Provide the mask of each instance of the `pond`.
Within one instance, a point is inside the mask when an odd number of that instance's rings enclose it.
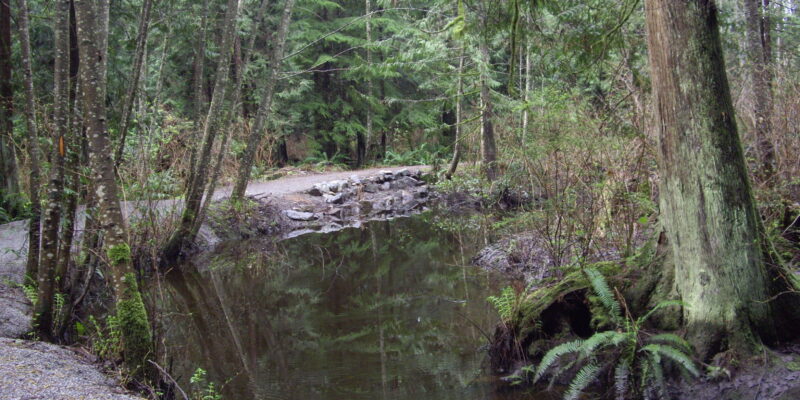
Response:
[[[468,263],[486,241],[479,229],[465,229],[463,223],[428,213],[407,218],[366,223],[361,227],[324,234],[311,234],[275,243],[248,241],[229,246],[167,275],[165,280],[151,289],[161,308],[162,336],[173,359],[171,367],[184,388],[190,387],[189,380],[198,367],[207,371],[207,379],[214,382],[225,399],[372,399],[455,400],[520,398],[521,392],[501,393],[486,370],[485,344],[499,318],[485,299],[505,283]]]

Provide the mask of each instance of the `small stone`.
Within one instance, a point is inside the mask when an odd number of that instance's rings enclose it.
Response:
[[[302,221],[308,221],[318,218],[314,213],[291,210],[283,210],[284,214],[289,218],[293,220]]]
[[[380,187],[377,185],[373,183],[369,183],[363,186],[363,192],[368,193],[375,193],[379,191]]]
[[[401,170],[394,172],[394,175],[398,177],[410,176],[410,171],[407,169],[401,169]]]
[[[335,204],[341,204],[344,200],[344,193],[337,193],[332,195],[326,194],[322,197],[324,198],[326,203]]]
[[[316,185],[315,186],[308,190],[307,192],[309,195],[316,196],[322,196],[323,193],[321,189]]]
[[[381,190],[390,190],[391,188],[391,184],[388,182],[384,182],[381,186]]]

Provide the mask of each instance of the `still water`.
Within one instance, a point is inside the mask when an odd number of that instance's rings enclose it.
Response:
[[[163,337],[174,359],[172,369],[184,388],[192,387],[188,380],[197,368],[204,368],[225,399],[327,399],[458,400],[523,398],[519,391],[501,393],[485,369],[485,345],[498,319],[485,297],[496,292],[503,282],[468,263],[485,241],[478,229],[465,229],[463,224],[427,213],[409,218],[375,222],[333,233],[306,235],[272,244],[244,241],[220,250],[170,275],[150,293],[158,298],[162,311]]]

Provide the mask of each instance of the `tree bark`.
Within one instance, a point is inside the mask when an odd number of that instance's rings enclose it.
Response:
[[[221,127],[223,112],[223,106],[228,88],[230,66],[229,62],[231,58],[234,38],[237,30],[238,0],[228,0],[222,39],[220,48],[222,49],[217,68],[214,90],[203,130],[203,140],[196,166],[190,178],[191,182],[187,195],[179,226],[163,249],[162,254],[162,261],[168,263],[174,261],[179,257],[183,248],[194,240],[194,226],[198,218],[206,183],[214,140]]]
[[[53,309],[55,295],[59,288],[55,283],[65,278],[58,275],[57,267],[59,244],[59,230],[61,223],[62,201],[64,190],[64,165],[69,127],[69,35],[70,5],[69,0],[59,0],[56,4],[56,14],[54,30],[55,56],[53,94],[54,98],[53,117],[54,125],[52,165],[50,173],[47,202],[42,229],[42,249],[43,253],[38,273],[38,299],[36,306],[37,328],[42,336],[47,338],[51,337],[54,329],[53,313],[59,311]]]
[[[365,23],[366,37],[366,59],[368,68],[367,71],[367,95],[366,138],[366,143],[363,156],[362,156],[365,161],[370,153],[373,131],[373,118],[372,101],[373,95],[372,64],[372,51],[371,8],[371,0],[365,0],[365,11],[366,19]]]
[[[12,74],[11,19],[10,0],[0,0],[0,195],[8,196],[10,202],[6,206],[11,206],[11,214],[15,215],[18,211],[17,206],[18,201],[13,198],[19,194],[18,170],[12,138],[13,130],[13,99]],[[0,206],[5,200],[0,196]]]
[[[497,153],[494,134],[494,128],[492,119],[493,109],[490,92],[489,83],[489,72],[491,67],[491,63],[487,39],[483,38],[480,42],[479,49],[483,64],[480,79],[480,93],[481,113],[480,117],[481,127],[481,151],[482,155],[483,171],[488,180],[493,181],[497,176]]]
[[[33,80],[29,26],[29,14],[27,0],[18,0],[19,15],[18,24],[22,66],[23,72],[26,104],[25,111],[28,149],[30,164],[30,186],[31,216],[28,235],[28,252],[26,266],[26,275],[32,282],[36,282],[39,263],[40,241],[41,204],[39,194],[41,183],[41,173],[39,163],[39,156],[40,152],[38,138],[38,131],[36,123],[36,99]]]
[[[648,47],[654,98],[659,155],[658,160],[661,178],[660,205],[662,219],[675,260],[674,283],[677,293],[687,305],[682,312],[682,320],[689,340],[705,360],[722,351],[748,353],[754,350],[760,340],[769,342],[776,338],[776,324],[781,321],[775,311],[798,299],[794,294],[780,296],[777,301],[768,301],[777,290],[795,288],[792,277],[778,277],[779,267],[768,268],[766,255],[767,244],[752,194],[742,148],[737,131],[719,36],[716,4],[708,0],[647,0],[645,5]]]
[[[139,23],[131,77],[126,95],[123,103],[122,116],[120,123],[120,140],[115,155],[115,169],[119,167],[124,153],[125,143],[126,138],[133,106],[136,96],[145,56],[145,52],[149,28],[152,0],[143,0],[141,15]]]
[[[457,73],[456,114],[456,122],[454,140],[454,149],[453,156],[446,175],[446,179],[451,179],[453,174],[455,173],[461,156],[461,146],[460,142],[462,139],[462,122],[463,118],[462,111],[463,82],[464,52],[464,48],[462,47],[460,51],[459,63]]]
[[[769,16],[766,9],[761,0],[742,0],[745,17],[746,35],[746,46],[751,88],[753,96],[752,103],[752,111],[754,122],[755,137],[757,145],[761,171],[756,175],[767,179],[773,175],[775,168],[775,150],[771,135],[772,83]],[[768,4],[768,0],[764,1]]]
[[[254,161],[256,152],[262,141],[267,124],[270,118],[272,102],[277,81],[277,75],[281,66],[288,29],[295,0],[286,0],[270,62],[264,82],[260,104],[253,127],[247,141],[247,146],[243,155],[236,182],[231,196],[231,200],[241,200],[244,196]]]
[[[107,54],[103,46],[103,36],[107,36],[107,27],[102,16],[103,6],[93,7],[91,0],[74,0],[77,22],[77,34],[82,65],[81,72],[82,93],[86,118],[84,123],[88,133],[97,201],[101,210],[99,217],[104,234],[106,251],[105,256],[111,270],[111,285],[115,295],[117,316],[122,339],[125,362],[133,375],[143,374],[147,367],[146,360],[152,348],[148,317],[140,294],[127,239],[127,232],[119,199],[107,126],[105,98],[100,96],[106,92],[106,82],[102,74]]]

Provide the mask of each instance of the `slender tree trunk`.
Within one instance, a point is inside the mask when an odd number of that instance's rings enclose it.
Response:
[[[756,139],[761,170],[757,175],[766,178],[773,176],[775,166],[775,151],[771,133],[772,86],[770,32],[769,19],[767,11],[761,0],[742,0],[742,6],[745,15],[746,35],[746,46],[751,88],[753,94],[752,109]]]
[[[365,0],[365,11],[366,19],[365,23],[366,37],[366,59],[368,68],[367,71],[368,75],[367,80],[367,106],[366,129],[366,146],[364,151],[363,158],[366,160],[371,149],[373,132],[373,114],[372,105],[373,91],[372,68],[372,48],[371,11],[371,0]]]
[[[120,131],[121,137],[115,155],[115,168],[118,168],[122,160],[132,110],[139,86],[139,81],[143,67],[151,13],[152,0],[143,0],[142,9],[138,29],[134,59],[128,90],[124,99],[122,114],[122,118],[120,122]]]
[[[768,269],[765,258],[767,244],[752,194],[741,144],[737,132],[719,36],[716,4],[708,0],[647,0],[645,8],[648,44],[656,117],[655,131],[658,137],[659,165],[661,179],[660,206],[662,219],[675,259],[674,287],[686,305],[682,319],[688,338],[704,359],[726,350],[745,353],[755,350],[759,338],[769,342],[776,337],[777,314],[797,314],[797,295],[790,294],[768,301],[775,292],[795,288],[791,275],[778,277],[779,267]]]
[[[287,33],[295,0],[286,0],[274,47],[262,90],[261,102],[256,117],[254,125],[248,138],[247,144],[237,176],[236,182],[231,196],[231,200],[240,200],[244,197],[253,164],[255,160],[255,154],[263,139],[264,133],[271,114],[272,101],[283,56]]]
[[[483,38],[480,43],[479,48],[483,64],[480,80],[480,93],[481,113],[480,117],[481,127],[481,146],[483,170],[488,180],[493,181],[497,176],[497,164],[496,166],[497,154],[492,117],[493,111],[489,85],[489,72],[491,67],[491,63],[487,39]]]
[[[525,59],[524,84],[524,93],[523,98],[525,103],[525,107],[523,111],[522,124],[522,140],[524,146],[527,138],[529,119],[529,114],[530,94],[532,78],[530,70],[531,70],[531,59],[530,54],[532,41],[529,35],[527,36],[525,48],[526,50],[524,55]],[[526,15],[526,25],[531,26],[530,15]]]
[[[39,160],[40,150],[38,140],[38,132],[36,122],[36,104],[31,61],[31,51],[29,29],[29,15],[27,0],[18,0],[19,15],[18,22],[22,66],[24,77],[24,83],[26,103],[25,111],[27,134],[27,141],[30,164],[30,181],[31,219],[29,225],[28,244],[28,251],[26,267],[26,274],[29,280],[36,282],[39,263],[41,208],[39,193],[41,184]]]
[[[202,120],[206,115],[207,110],[206,105],[207,104],[204,85],[205,75],[205,60],[206,44],[208,12],[209,0],[203,0],[201,20],[195,50],[195,56],[193,68],[193,81],[195,124],[195,129],[199,131]]]
[[[121,208],[113,165],[109,135],[106,124],[106,110],[105,99],[99,95],[105,93],[106,82],[102,74],[107,53],[104,49],[102,37],[107,35],[107,25],[103,23],[103,6],[93,7],[93,2],[86,0],[75,0],[79,46],[82,63],[81,73],[82,93],[86,114],[85,124],[88,134],[95,186],[95,192],[101,211],[99,216],[104,233],[107,260],[111,270],[111,283],[116,299],[116,312],[123,344],[125,361],[134,375],[142,374],[147,367],[145,359],[150,355],[152,346],[148,318],[139,290],[128,243],[125,223]]]
[[[459,62],[457,74],[456,115],[456,121],[454,142],[454,150],[452,159],[446,175],[446,179],[451,179],[457,168],[461,156],[462,124],[463,117],[462,112],[463,83],[464,51],[463,46],[460,50]]]
[[[57,5],[54,31],[55,57],[53,93],[54,97],[53,118],[55,129],[53,139],[54,145],[49,182],[47,206],[44,212],[44,221],[42,229],[42,255],[38,276],[38,300],[36,304],[37,328],[44,337],[51,337],[54,327],[53,313],[59,311],[53,309],[54,296],[60,287],[54,283],[59,282],[65,278],[58,275],[57,267],[59,244],[59,230],[61,223],[62,201],[64,189],[64,165],[69,127],[69,28],[70,4],[69,0],[58,0]]]
[[[205,124],[202,144],[196,166],[192,176],[179,226],[162,251],[162,257],[165,262],[170,262],[178,258],[183,248],[194,240],[194,227],[199,214],[206,185],[206,181],[211,162],[211,154],[215,138],[221,127],[223,112],[223,105],[228,87],[230,61],[234,39],[237,30],[238,0],[228,0],[223,33],[220,49],[222,49],[217,68],[215,86]]]
[[[11,21],[10,0],[0,0],[0,194],[8,196],[15,196],[19,194],[18,170],[12,138],[13,130],[13,100],[11,46]],[[17,201],[7,205],[12,207],[12,214],[17,214]]]

